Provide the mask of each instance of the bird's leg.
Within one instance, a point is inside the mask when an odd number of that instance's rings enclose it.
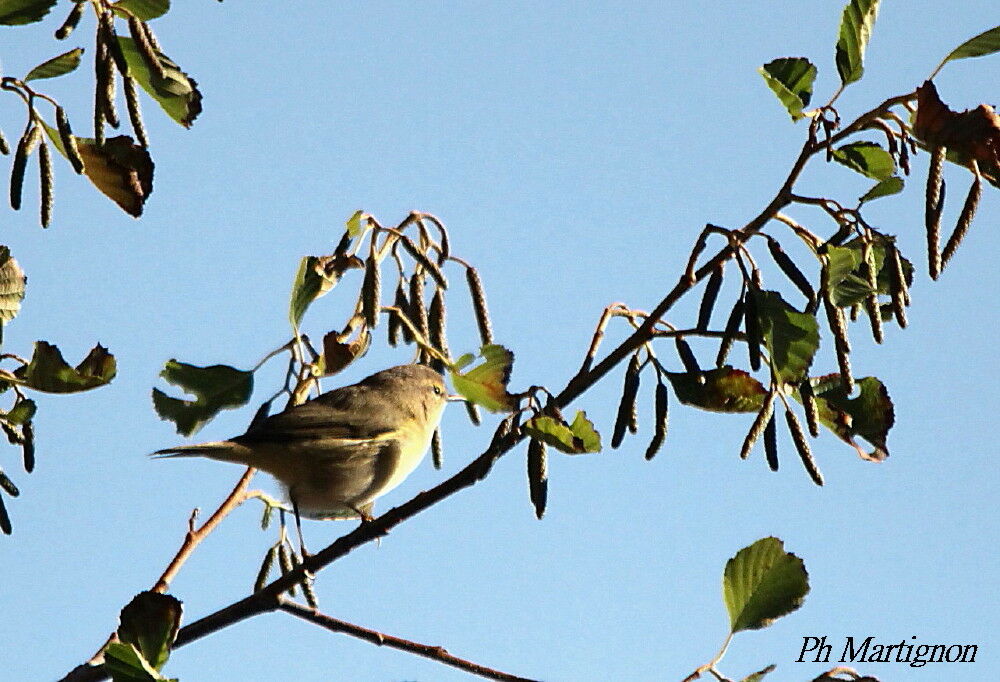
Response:
[[[304,560],[311,556],[305,548],[301,524],[301,517],[296,496],[292,491],[289,491],[289,497],[292,504],[300,546],[300,553],[303,559]]]
[[[370,502],[359,507],[350,506],[352,510],[357,513],[361,520],[359,528],[373,521],[375,517],[372,513],[374,508],[374,502]],[[381,536],[376,539],[376,546],[380,546],[381,542]]]
[[[372,513],[374,506],[374,502],[370,502],[359,507],[356,507],[352,505],[350,507],[360,518],[362,525],[372,522],[375,518]]]

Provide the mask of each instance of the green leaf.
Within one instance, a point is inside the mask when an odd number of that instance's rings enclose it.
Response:
[[[771,362],[780,378],[787,383],[797,383],[805,378],[814,356],[819,347],[819,325],[814,315],[800,312],[783,300],[779,293],[772,291],[756,291],[755,296],[761,329]]]
[[[130,13],[141,21],[149,21],[165,14],[170,8],[170,0],[120,0],[112,4],[112,7],[118,15],[127,18],[128,14]]]
[[[84,50],[83,48],[76,48],[52,58],[42,63],[35,67],[25,76],[24,80],[27,81],[58,77],[69,73],[73,71],[79,66]]]
[[[80,156],[84,163],[84,173],[94,186],[117,204],[120,208],[133,217],[141,217],[145,203],[153,189],[154,164],[148,151],[136,144],[129,135],[106,138],[104,146],[98,146],[95,139],[74,136]],[[63,156],[68,158],[58,131],[43,122],[43,128],[55,147]]]
[[[776,59],[764,65],[758,69],[768,86],[775,94],[789,113],[793,121],[803,118],[803,110],[811,100],[813,84],[818,70],[807,58],[782,58]]]
[[[0,0],[0,25],[23,25],[39,21],[48,14],[52,7],[56,4],[57,0]]]
[[[876,143],[863,141],[848,144],[834,150],[833,155],[834,160],[867,177],[880,181],[888,180],[896,173],[896,163],[891,154]]]
[[[25,294],[26,277],[15,259],[10,256],[10,252],[8,246],[0,246],[0,324],[4,324],[12,320],[19,311]]]
[[[201,367],[169,360],[160,375],[170,383],[195,396],[196,400],[182,400],[168,396],[158,389],[153,388],[153,401],[156,412],[161,418],[175,422],[179,434],[190,436],[218,414],[221,410],[241,407],[249,400],[253,387],[253,373],[236,369],[226,365],[217,365]]]
[[[943,61],[943,63],[954,60],[988,55],[1000,51],[1000,25],[982,33],[961,44],[950,53]]]
[[[872,259],[877,270],[877,291],[873,292],[868,280],[867,274],[862,271],[864,243],[860,238],[855,238],[841,247],[828,247],[828,256],[835,255],[840,262],[836,278],[831,267],[829,281],[832,302],[839,307],[848,307],[862,302],[873,293],[890,294],[892,277],[891,270],[892,264],[886,261],[886,241],[890,237],[883,237],[871,245]],[[912,282],[913,264],[901,255],[904,274],[908,284]],[[843,268],[849,261],[855,264],[851,270],[844,272]],[[845,257],[845,253],[850,253],[850,258]]]
[[[472,363],[475,359],[476,355],[472,353],[465,353],[454,361],[452,368],[457,371],[460,371]]]
[[[293,282],[289,308],[289,319],[294,330],[298,329],[305,312],[314,300],[325,293],[328,289],[324,289],[325,279],[317,267],[319,259],[313,256],[308,256],[302,258]]]
[[[133,645],[119,642],[111,642],[104,650],[104,666],[114,682],[178,682],[164,677],[145,659]]]
[[[356,256],[344,254],[335,254],[331,256],[316,257],[312,256],[303,257],[293,282],[289,308],[289,319],[294,330],[298,329],[304,314],[312,302],[332,289],[348,269],[364,267],[364,263]]]
[[[878,11],[879,0],[850,0],[843,12],[836,49],[836,63],[840,77],[844,86],[860,80],[864,72],[864,55]]]
[[[776,665],[772,664],[761,670],[751,674],[742,679],[741,682],[759,682],[768,674],[772,672],[776,669]]]
[[[872,289],[867,279],[859,274],[852,274],[846,278],[836,287],[833,290],[831,298],[835,305],[839,307],[844,308],[860,304],[873,293]]]
[[[161,77],[150,70],[133,40],[129,37],[117,36],[128,67],[128,74],[133,77],[148,94],[154,98],[165,112],[175,121],[185,127],[190,127],[202,110],[202,96],[195,81],[182,71],[179,66],[162,53],[156,52],[165,76]]]
[[[758,412],[762,406],[766,391],[759,381],[746,372],[727,365],[713,370],[690,373],[666,373],[678,398],[682,403],[710,411],[728,413]]]
[[[894,423],[894,407],[886,387],[876,377],[865,377],[856,382],[859,393],[856,398],[851,398],[845,393],[839,373],[809,379],[814,391],[820,422],[845,442],[854,447],[862,458],[873,461],[882,461],[888,456],[887,437]],[[854,440],[857,435],[873,445],[875,449],[870,452],[863,451]],[[796,389],[793,396],[801,402],[801,397]]]
[[[572,424],[568,425],[558,419],[547,415],[539,415],[527,421],[522,428],[525,433],[538,440],[544,442],[562,452],[569,454],[576,454],[597,452],[601,450],[600,437],[583,411],[578,411]]]
[[[181,602],[172,596],[150,591],[145,591],[138,594],[121,610],[119,627],[117,631],[118,637],[123,643],[132,644],[149,664],[156,670],[160,670],[169,658],[170,652],[178,631],[182,612]]]
[[[20,425],[31,420],[36,413],[37,409],[36,403],[30,399],[20,399],[8,413],[0,413],[0,418],[11,424]]]
[[[602,449],[600,435],[595,429],[593,424],[586,416],[585,411],[579,410],[576,414],[574,420],[570,426],[570,429],[578,441],[582,443],[585,452],[591,453],[598,452]]]
[[[574,454],[578,452],[574,444],[573,434],[568,425],[553,417],[546,415],[539,415],[528,420],[522,427],[523,431],[531,437],[548,444],[565,453]]]
[[[545,415],[539,415],[525,423],[523,429],[526,434],[535,439],[543,442],[566,454],[580,454],[586,451],[583,443],[575,437],[570,426],[560,419]]]
[[[857,269],[862,260],[860,250],[847,247],[835,246],[826,246],[827,276],[828,286],[835,287]]]
[[[364,213],[362,210],[357,210],[352,215],[345,223],[347,233],[352,239],[358,236],[362,233],[361,218]]]
[[[109,383],[116,375],[116,359],[100,344],[94,347],[76,368],[72,368],[66,363],[57,347],[45,341],[39,341],[35,343],[33,356],[29,364],[18,368],[14,373],[19,383],[39,391],[54,393],[69,393],[89,390]]]
[[[493,412],[510,411],[513,406],[513,398],[507,391],[507,385],[509,381],[514,357],[513,353],[501,345],[489,344],[482,347],[479,354],[485,361],[464,373],[450,367],[450,377],[455,388],[467,401],[480,405]]]
[[[900,193],[904,187],[904,180],[900,177],[894,175],[890,177],[880,181],[867,192],[859,198],[859,206],[867,202],[875,199]]]
[[[724,600],[730,617],[731,632],[765,628],[778,618],[798,609],[809,589],[808,575],[801,559],[784,550],[782,541],[774,537],[766,537],[741,550],[728,561],[724,572],[723,585]]]

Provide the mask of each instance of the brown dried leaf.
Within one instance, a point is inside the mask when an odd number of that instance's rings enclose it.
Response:
[[[951,110],[941,100],[933,83],[927,80],[917,91],[918,107],[914,130],[917,137],[930,146],[944,146],[957,152],[960,156],[991,164],[1000,164],[1000,117],[990,105],[982,104],[975,108],[958,113]]]
[[[140,146],[136,145],[131,137],[122,135],[107,139],[101,148],[92,140],[84,138],[77,138],[78,149],[84,161],[84,172],[94,185],[117,204],[127,213],[137,218],[142,215],[144,204],[152,190],[154,164],[148,152]]]

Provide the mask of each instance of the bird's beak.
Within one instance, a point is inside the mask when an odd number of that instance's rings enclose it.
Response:
[[[463,402],[466,400],[464,396],[457,394],[451,394],[447,396],[447,402]]]

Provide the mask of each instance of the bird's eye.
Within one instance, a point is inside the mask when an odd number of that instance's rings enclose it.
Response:
[[[435,385],[434,387],[433,385],[433,390],[436,395],[441,395],[442,393],[442,388],[439,386]]]

